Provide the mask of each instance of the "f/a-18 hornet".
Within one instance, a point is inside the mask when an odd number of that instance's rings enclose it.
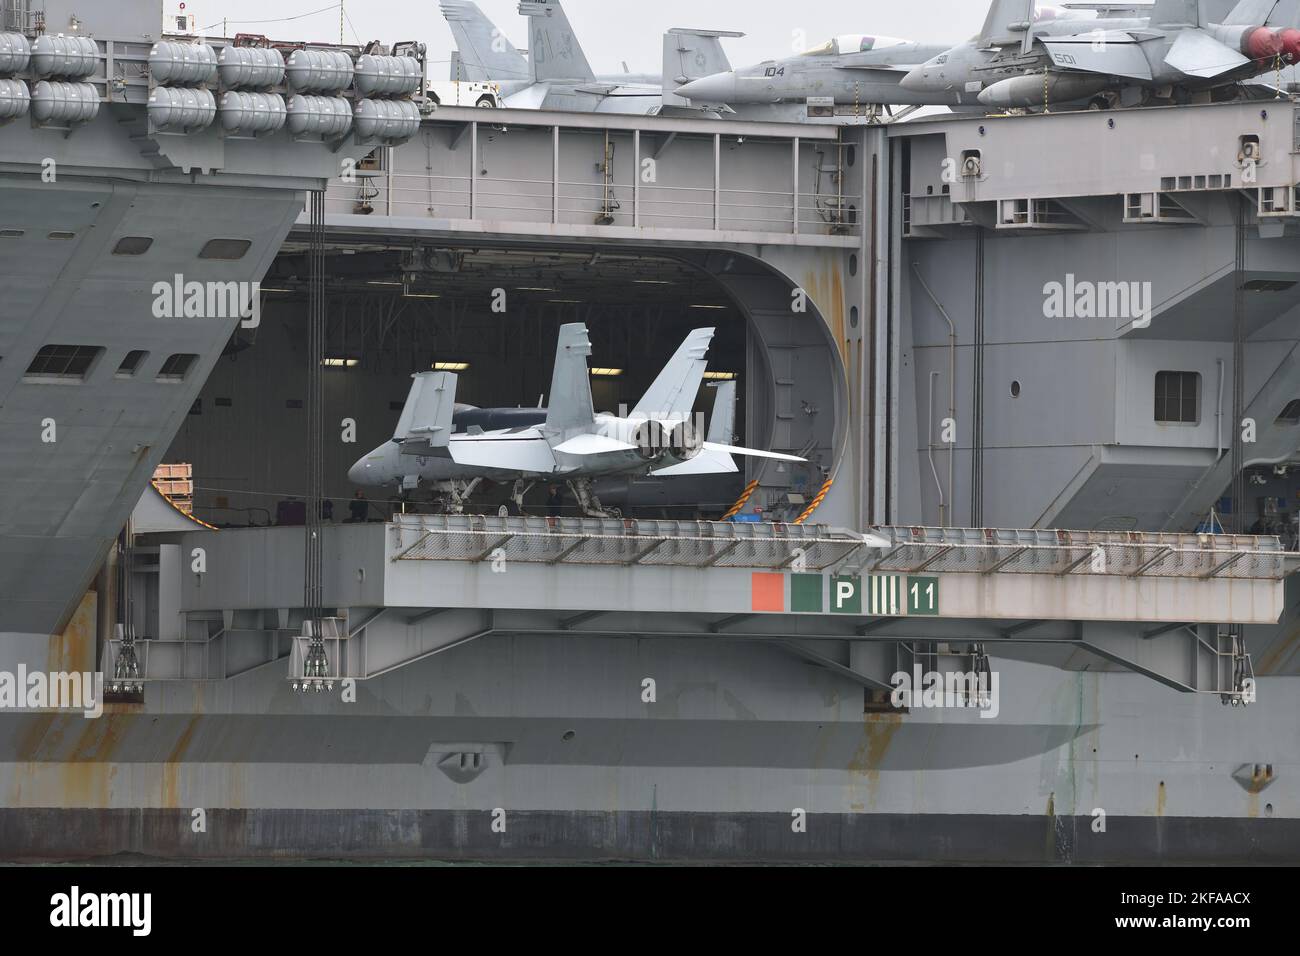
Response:
[[[800,463],[806,460],[795,456],[710,442],[693,419],[692,410],[706,370],[706,357],[715,329],[693,330],[627,418],[594,412],[587,357],[593,352],[584,323],[561,326],[549,399],[543,422],[489,429],[477,424],[460,433],[455,427],[457,375],[450,373],[417,373],[393,439],[357,462],[348,474],[357,486],[414,488],[431,482],[447,493],[452,509],[460,510],[481,481],[514,482],[512,501],[522,512],[524,496],[535,483],[565,481],[587,515],[608,516],[591,488],[595,479],[625,475],[694,476],[737,472],[732,454]],[[506,413],[529,414],[534,410],[493,410]]]
[[[902,78],[902,87],[919,95],[957,95],[963,103],[975,102],[994,108],[1046,108],[1077,103],[1099,108],[1157,103],[1207,102],[1217,98],[1242,96],[1241,81],[1274,71],[1300,58],[1300,30],[1268,26],[1280,8],[1277,0],[1155,0],[1146,16],[1110,18],[1105,13],[1139,13],[1138,9],[1099,4],[1083,6],[1103,14],[1100,18],[1034,15],[1033,0],[994,0],[980,35],[925,62]]]

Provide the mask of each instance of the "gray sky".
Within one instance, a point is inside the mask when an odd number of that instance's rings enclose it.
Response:
[[[931,42],[957,43],[977,33],[988,8],[984,0],[818,0],[812,3],[793,0],[663,0],[636,3],[631,0],[564,0],[564,5],[596,73],[619,73],[624,59],[635,73],[660,71],[662,34],[672,26],[744,31],[745,39],[724,41],[734,64],[739,65],[791,54],[794,30],[804,30],[809,48],[839,33],[876,33]],[[330,7],[334,0],[187,0],[188,11],[195,14],[201,27],[220,23],[223,16],[229,18],[231,32],[257,32],[278,38],[337,42],[339,38],[339,7],[288,22],[260,23],[248,22],[293,17]],[[446,61],[454,44],[435,0],[344,0],[346,42],[420,40],[430,45],[430,61]],[[476,0],[517,46],[526,47],[525,20],[516,14],[517,0]],[[430,77],[442,79],[444,71],[433,65]],[[175,0],[167,0],[167,10],[174,9]],[[209,33],[221,34],[220,25]]]

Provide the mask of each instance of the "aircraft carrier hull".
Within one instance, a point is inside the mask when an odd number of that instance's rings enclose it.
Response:
[[[969,710],[864,715],[861,686],[810,665],[802,674],[776,649],[737,643],[701,648],[684,640],[488,637],[360,685],[357,703],[293,694],[275,667],[221,685],[150,686],[145,706],[113,705],[97,721],[66,714],[6,714],[0,721],[0,857],[51,860],[135,854],[169,859],[664,860],[1082,863],[1189,862],[1277,863],[1300,859],[1300,822],[1296,818],[1296,679],[1261,679],[1259,704],[1227,709],[1215,697],[1182,695],[1130,674],[1073,672],[1007,659],[992,661],[1002,686],[1000,718],[985,721]],[[651,672],[658,680],[657,704],[640,703],[640,681]]]

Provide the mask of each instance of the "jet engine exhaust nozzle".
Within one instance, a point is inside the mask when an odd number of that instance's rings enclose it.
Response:
[[[1283,29],[1278,35],[1283,45],[1283,55],[1292,63],[1300,62],[1300,29],[1292,28]]]
[[[1259,27],[1246,34],[1243,53],[1252,59],[1259,60],[1272,60],[1284,52],[1285,42],[1281,35],[1265,27]]]
[[[683,422],[673,427],[669,440],[669,453],[675,460],[686,461],[696,458],[703,449],[703,437],[697,428],[689,422]]]

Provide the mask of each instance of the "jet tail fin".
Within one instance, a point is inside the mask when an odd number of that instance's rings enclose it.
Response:
[[[595,419],[587,358],[593,353],[585,323],[574,323],[560,326],[546,424],[548,429],[562,431],[591,426]]]
[[[632,416],[649,420],[686,420],[690,417],[707,365],[707,352],[716,329],[707,328],[692,331],[634,409]]]
[[[413,375],[413,383],[396,429],[394,440],[401,443],[403,455],[429,455],[433,450],[447,447],[452,433],[458,377],[454,374],[429,372]]]
[[[706,438],[708,442],[723,445],[730,445],[734,442],[735,431],[737,383],[733,380],[716,384],[713,411]]]
[[[1255,26],[1267,24],[1278,4],[1276,0],[1242,0],[1220,21],[1211,21],[1230,26]]]
[[[734,439],[737,385],[734,380],[718,384],[715,388],[713,411],[706,438],[706,443],[713,446],[713,450],[704,450],[688,461],[657,470],[651,473],[658,477],[672,477],[729,474],[738,473],[739,468],[729,452],[721,449],[732,446]]]
[[[528,61],[475,3],[468,0],[441,0],[441,11],[453,34],[458,52],[453,55],[451,80],[475,82],[528,79],[529,73]]]
[[[979,37],[979,46],[984,47],[1009,44],[1023,39],[1025,31],[1012,31],[1011,26],[1031,23],[1034,14],[1035,0],[993,0],[984,25]]]
[[[595,75],[576,36],[559,0],[523,0],[518,7],[519,14],[530,19],[529,61],[534,82],[539,83],[560,80],[593,81]]]
[[[676,89],[689,82],[719,73],[731,72],[732,67],[721,42],[723,38],[742,38],[744,33],[675,28],[664,34],[663,42],[663,106],[688,107],[690,100],[675,95]]]

